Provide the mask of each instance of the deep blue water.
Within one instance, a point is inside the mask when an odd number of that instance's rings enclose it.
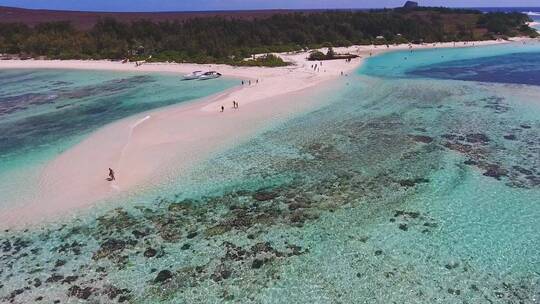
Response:
[[[536,53],[518,53],[496,56],[463,60],[457,60],[425,66],[408,72],[409,75],[419,76],[433,78],[486,82],[536,85],[540,85],[540,52]]]

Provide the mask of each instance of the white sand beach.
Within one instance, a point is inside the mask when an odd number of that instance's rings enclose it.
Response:
[[[74,210],[87,207],[104,200],[157,183],[171,174],[188,171],[192,166],[206,159],[216,152],[247,139],[272,122],[279,121],[317,106],[307,98],[297,98],[317,88],[347,79],[341,73],[348,74],[359,67],[365,58],[386,51],[408,49],[408,45],[392,46],[355,46],[347,48],[335,48],[336,53],[351,53],[361,56],[349,63],[344,60],[324,61],[317,73],[310,65],[318,63],[305,60],[309,53],[277,54],[294,65],[279,68],[235,67],[220,65],[151,63],[137,67],[132,63],[123,64],[119,62],[101,61],[60,61],[52,60],[0,61],[0,69],[69,69],[125,71],[145,73],[155,72],[185,74],[197,70],[215,70],[226,76],[238,79],[238,86],[222,93],[197,101],[172,106],[133,116],[105,126],[46,165],[43,171],[36,200],[15,204],[22,207],[2,212],[0,222],[2,226],[10,227],[38,222],[67,214]],[[454,47],[454,43],[414,45],[413,49],[441,47]],[[109,166],[116,171],[116,182],[110,182],[106,180]],[[474,46],[503,43],[503,41],[474,42]],[[457,43],[456,47],[472,47],[473,43]],[[232,101],[238,101],[240,109],[232,110]],[[251,85],[240,85],[240,80],[251,81]],[[219,108],[225,105],[225,110],[222,114]]]

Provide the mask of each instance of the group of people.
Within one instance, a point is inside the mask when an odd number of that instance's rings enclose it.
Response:
[[[238,102],[234,101],[233,102],[233,109],[239,109],[239,105]],[[223,105],[220,108],[220,112],[224,112],[225,108]]]
[[[243,85],[247,83],[249,85],[251,85],[252,84],[251,80],[248,80],[247,82],[243,80],[241,82],[242,86]],[[257,85],[259,82],[259,81],[257,78],[255,82],[256,82]]]

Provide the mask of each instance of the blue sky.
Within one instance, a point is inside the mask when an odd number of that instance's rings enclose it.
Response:
[[[247,9],[263,9],[280,8],[284,9],[305,8],[361,8],[392,7],[401,6],[406,0],[0,0],[0,5],[33,8],[104,11],[168,11],[199,10],[224,10]],[[421,5],[434,6],[475,7],[510,6],[516,7],[540,6],[540,0],[418,0]]]

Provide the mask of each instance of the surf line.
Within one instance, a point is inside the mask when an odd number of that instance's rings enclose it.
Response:
[[[133,129],[137,127],[137,126],[141,124],[145,121],[151,118],[151,117],[152,116],[148,115],[138,121],[131,127],[131,131],[130,136],[131,136]]]
[[[127,138],[126,142],[120,154],[119,161],[117,162],[120,162],[123,157],[125,153],[125,151],[131,140],[131,138],[136,127],[137,127],[146,121],[151,118],[151,115],[148,115],[134,123],[130,128],[129,134]],[[111,184],[111,187],[116,190],[119,191],[121,190],[119,186],[115,182]],[[118,176],[120,175],[119,173]]]

